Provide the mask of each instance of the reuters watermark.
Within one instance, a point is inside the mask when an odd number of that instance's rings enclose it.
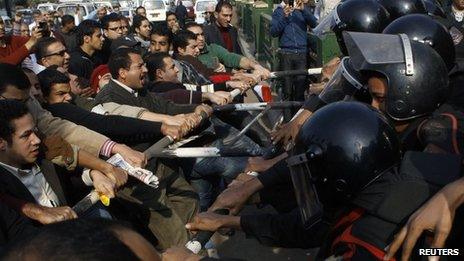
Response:
[[[434,256],[438,257],[439,256],[458,256],[462,254],[460,253],[464,253],[464,252],[459,249],[455,249],[437,248],[420,248],[418,251],[419,256]]]

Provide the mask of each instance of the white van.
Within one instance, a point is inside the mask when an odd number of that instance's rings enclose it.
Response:
[[[81,3],[77,2],[69,2],[61,4],[58,5],[56,10],[64,15],[66,14],[70,15],[75,16],[77,8],[79,8],[80,12],[80,13],[83,17],[83,20],[88,19],[95,19],[96,8],[94,4],[93,3],[85,2]]]
[[[195,18],[195,22],[199,24],[203,24],[205,21],[205,13],[209,5],[213,5],[215,6],[217,5],[217,1],[215,0],[197,0],[195,3],[194,8]]]
[[[142,6],[145,7],[147,15],[148,20],[152,22],[156,22],[165,21],[166,19],[166,9],[167,7],[163,0],[145,0],[142,2]]]

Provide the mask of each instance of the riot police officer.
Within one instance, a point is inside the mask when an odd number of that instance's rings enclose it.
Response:
[[[445,26],[430,17],[431,16],[420,14],[409,14],[411,15],[406,15],[399,18],[390,23],[383,31],[384,34],[406,34],[411,39],[431,46],[443,59],[449,71],[455,66],[455,54],[453,41],[449,32]]]
[[[400,142],[394,128],[386,117],[368,105],[356,102],[339,102],[330,104],[319,110],[305,123],[300,132],[296,145],[287,161],[289,166],[299,210],[281,215],[240,216],[242,217],[223,216],[212,213],[202,213],[197,216],[194,222],[187,225],[190,230],[213,230],[230,227],[244,230],[248,235],[257,237],[263,243],[288,247],[314,247],[322,245],[319,255],[320,259],[333,256],[363,260],[370,258],[382,259],[385,254],[384,248],[388,245],[390,239],[408,216],[445,183],[455,179],[459,172],[460,162],[445,155],[420,153],[422,152],[407,153],[400,165]],[[437,167],[432,162],[441,160],[447,168]],[[444,171],[450,175],[447,177],[439,176]]]
[[[380,4],[381,4],[386,8],[390,15],[390,17],[392,21],[402,16],[409,14],[418,13],[423,14],[427,14],[427,10],[425,5],[423,1],[421,0],[378,0]]]
[[[336,35],[340,49],[345,56],[347,54],[346,49],[344,46],[342,32],[345,31],[370,32],[375,33],[380,33],[388,24],[391,21],[387,10],[379,3],[373,0],[351,0],[342,2],[325,18],[320,23],[313,31],[315,34],[319,34],[329,30],[333,31]]]

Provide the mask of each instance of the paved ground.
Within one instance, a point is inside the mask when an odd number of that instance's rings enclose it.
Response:
[[[264,260],[268,261],[289,260],[313,260],[313,256],[316,254],[315,250],[290,249],[280,248],[275,248],[263,246],[259,242],[252,238],[247,238],[243,232],[237,231],[234,236],[231,237],[227,240],[218,248],[219,257],[237,258],[247,260]],[[263,209],[257,209],[252,206],[248,206],[241,212],[246,214],[255,213],[273,213],[272,207],[268,207]]]

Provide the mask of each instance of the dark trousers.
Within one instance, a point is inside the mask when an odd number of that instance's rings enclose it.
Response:
[[[307,76],[302,75],[300,76],[295,76],[285,77],[282,92],[282,99],[286,101],[305,101],[304,93],[308,87]],[[307,60],[306,53],[296,53],[281,51],[279,52],[280,60],[280,70],[284,71],[289,70],[298,70],[307,68]]]

